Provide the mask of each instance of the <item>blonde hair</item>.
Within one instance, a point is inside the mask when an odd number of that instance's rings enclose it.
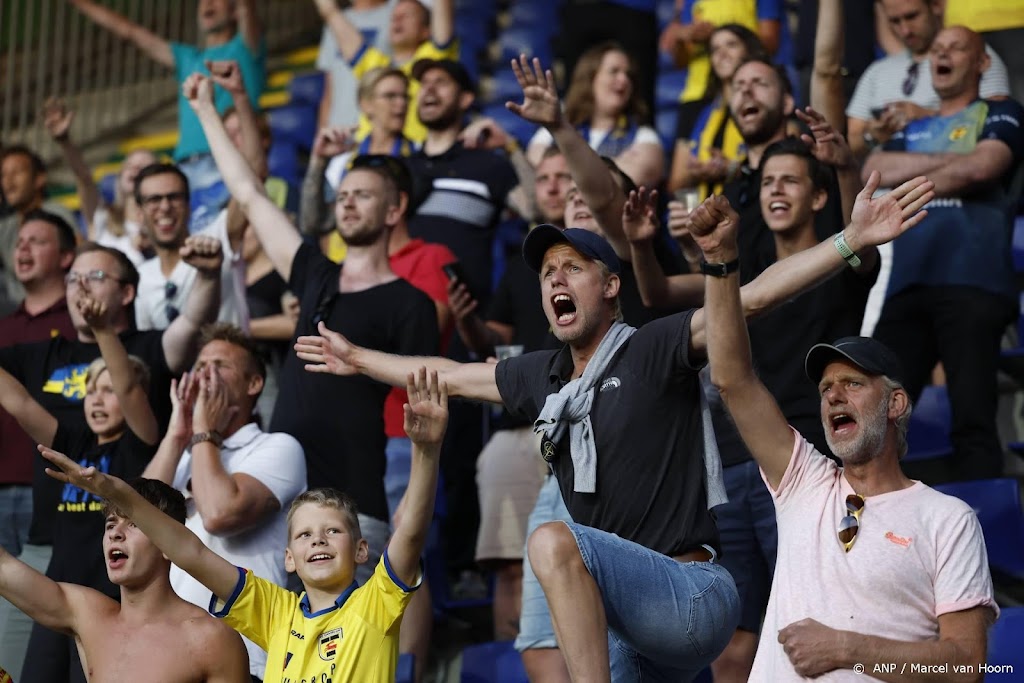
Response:
[[[293,517],[298,508],[308,503],[323,507],[333,508],[341,512],[349,531],[357,540],[362,538],[356,504],[350,496],[334,488],[325,487],[309,490],[301,494],[294,499],[288,511],[286,520],[289,532],[289,539],[291,535],[291,525]]]
[[[148,367],[144,361],[138,357],[130,354],[128,357],[135,383],[142,388],[144,392],[148,392],[150,381],[150,372]],[[92,361],[86,370],[85,383],[87,391],[93,388],[100,374],[108,369],[107,362],[101,356]]]
[[[378,67],[368,71],[359,82],[357,96],[359,102],[371,99],[377,86],[386,78],[391,77],[395,77],[401,79],[407,92],[408,91],[409,79],[407,75],[399,69],[391,67]]]

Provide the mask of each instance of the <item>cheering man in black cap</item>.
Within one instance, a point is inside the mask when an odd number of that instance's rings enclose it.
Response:
[[[826,458],[792,428],[753,368],[737,273],[709,273],[704,294],[711,379],[718,388],[739,432],[759,466],[775,503],[779,537],[775,574],[751,681],[853,680],[862,673],[883,680],[927,680],[942,667],[961,665],[970,668],[985,660],[987,628],[997,611],[979,522],[969,505],[905,477],[898,462],[907,449],[906,434],[911,408],[901,364],[893,352],[876,340],[856,336],[812,347],[804,363],[809,380],[819,387],[821,416],[828,445],[843,465]],[[736,235],[738,216],[724,199],[704,204],[694,215],[698,241],[708,262],[729,262],[737,258]],[[901,198],[903,225],[918,223],[925,214],[913,214],[931,192],[913,202]],[[879,177],[875,172],[854,207],[853,220],[856,224]]]

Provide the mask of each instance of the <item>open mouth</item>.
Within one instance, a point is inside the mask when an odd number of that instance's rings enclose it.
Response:
[[[780,201],[772,201],[769,205],[769,212],[776,215],[786,213],[790,209],[790,205],[788,203]]]
[[[559,294],[553,296],[551,300],[558,325],[568,325],[576,319],[577,311],[575,304],[567,294]]]
[[[829,421],[833,434],[838,435],[846,434],[853,431],[856,426],[856,422],[852,417],[845,413],[835,413],[829,416]]]
[[[578,222],[587,221],[593,218],[592,214],[588,211],[584,210],[580,210],[573,213],[572,218],[575,226]]]
[[[90,417],[95,420],[105,420],[110,416],[106,412],[97,410],[90,412]]]
[[[307,563],[312,564],[328,561],[332,559],[331,555],[324,553],[318,553],[311,556],[307,561]]]
[[[108,555],[108,565],[112,568],[117,568],[123,566],[128,559],[128,555],[119,549],[111,549]]]
[[[936,64],[936,74],[944,76],[952,73],[952,67],[947,64]]]

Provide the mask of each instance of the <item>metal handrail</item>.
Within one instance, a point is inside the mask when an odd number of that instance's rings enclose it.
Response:
[[[72,131],[77,141],[86,142],[115,133],[174,102],[177,95],[173,73],[150,59],[136,47],[90,22],[66,0],[1,0],[0,13],[0,139],[5,145],[17,142],[29,145],[45,158],[55,158],[57,151],[42,128],[40,112],[44,99],[57,94],[78,112]],[[197,39],[196,11],[199,0],[101,0],[105,5],[174,42],[195,43]],[[256,0],[271,53],[317,36],[321,25],[314,3],[307,0]]]

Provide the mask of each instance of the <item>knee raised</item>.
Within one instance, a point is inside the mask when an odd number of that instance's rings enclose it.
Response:
[[[548,522],[538,527],[531,535],[528,541],[528,552],[531,565],[535,573],[540,577],[573,564],[582,565],[582,559],[574,536],[567,526],[561,522]]]

